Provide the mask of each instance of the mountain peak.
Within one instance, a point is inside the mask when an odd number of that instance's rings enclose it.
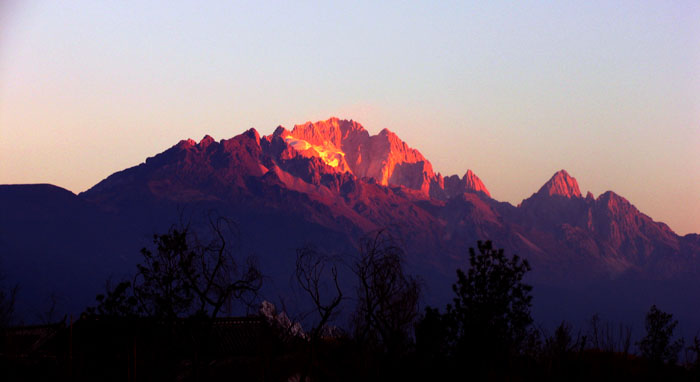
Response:
[[[324,121],[311,122],[309,121],[303,124],[295,125],[289,133],[296,139],[300,139],[309,142],[310,144],[327,146],[331,145],[338,149],[343,149],[343,145],[345,141],[358,135],[363,136],[368,134],[362,125],[352,120],[340,119],[336,117],[332,117]]]
[[[542,186],[538,192],[538,194],[542,194],[552,196],[562,196],[568,198],[581,198],[582,196],[576,179],[570,176],[566,171],[562,169],[554,174],[545,185]]]
[[[251,128],[240,135],[245,136],[252,139],[259,145],[260,143],[260,136],[259,134],[255,128]]]
[[[488,196],[491,196],[489,192],[481,180],[473,173],[471,169],[468,169],[466,173],[463,178],[466,186],[467,190],[475,192],[482,192]]]
[[[197,142],[190,138],[189,138],[185,140],[184,139],[179,141],[175,146],[181,149],[186,149],[191,147],[196,146]]]
[[[280,125],[279,125],[274,131],[272,135],[271,135],[272,137],[277,136],[285,136],[290,133],[289,132],[286,128]]]
[[[205,148],[207,147],[214,142],[215,142],[214,138],[207,134],[200,140],[199,145],[200,147]]]

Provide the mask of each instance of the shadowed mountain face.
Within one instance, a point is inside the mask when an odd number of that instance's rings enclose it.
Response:
[[[269,275],[268,291],[284,289],[293,268],[295,249],[309,242],[351,258],[357,239],[367,232],[386,228],[406,248],[409,269],[426,280],[428,303],[440,304],[450,299],[455,268],[467,266],[467,251],[479,240],[493,240],[496,246],[529,259],[533,266],[531,281],[545,287],[540,301],[575,306],[599,286],[614,282],[629,285],[646,281],[692,283],[699,275],[700,237],[696,235],[677,236],[665,224],[655,222],[611,190],[599,196],[582,196],[577,181],[564,170],[557,172],[541,189],[516,207],[493,199],[483,182],[469,169],[463,177],[436,174],[427,158],[385,129],[373,137],[357,122],[332,118],[326,121],[296,125],[290,130],[279,127],[270,135],[261,137],[254,128],[234,138],[218,141],[206,135],[200,142],[186,139],[139,165],[114,174],[78,196],[53,186],[0,186],[0,243],[6,250],[1,263],[13,279],[29,286],[41,277],[44,290],[60,288],[49,270],[37,271],[46,264],[61,263],[62,280],[74,280],[78,290],[82,279],[90,279],[72,307],[79,310],[96,295],[95,281],[132,272],[140,249],[154,232],[162,232],[183,215],[212,210],[232,218],[241,228],[241,252],[257,254],[264,272]],[[642,296],[633,309],[646,310],[648,301]],[[614,293],[597,299],[614,298]]]

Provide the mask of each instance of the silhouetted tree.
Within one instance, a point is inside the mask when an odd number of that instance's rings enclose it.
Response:
[[[332,318],[343,298],[343,294],[338,281],[338,271],[337,267],[328,256],[318,253],[313,247],[307,246],[297,250],[297,256],[295,274],[298,284],[301,288],[310,298],[319,317],[319,321],[313,326],[309,333],[310,339],[319,338],[326,325]],[[332,285],[328,285],[329,280]]]
[[[232,301],[258,292],[262,284],[262,276],[255,263],[249,258],[242,271],[233,256],[228,238],[233,232],[233,224],[223,217],[208,220],[209,234],[203,237],[186,226],[179,228],[171,228],[166,234],[154,235],[155,252],[145,248],[141,251],[145,261],[137,266],[138,271],[134,283],[135,295],[148,315],[157,317],[172,318],[185,315],[206,315],[214,318],[223,310],[227,309]]]
[[[230,311],[233,300],[243,300],[247,297],[255,296],[262,284],[262,276],[255,263],[249,258],[244,266],[240,266],[234,259],[231,243],[235,226],[226,218],[209,216],[206,228],[202,234],[188,225],[172,226],[167,233],[153,235],[154,249],[142,248],[143,261],[137,265],[137,271],[133,283],[121,282],[113,290],[108,286],[105,294],[97,296],[98,306],[87,309],[86,314],[101,317],[119,318],[116,323],[126,328],[136,323],[122,318],[141,316],[158,319],[150,322],[153,336],[160,336],[159,342],[163,347],[164,364],[158,366],[166,372],[164,379],[173,379],[175,355],[178,351],[189,351],[192,356],[192,379],[198,379],[201,364],[206,366],[213,321],[221,312]],[[174,319],[187,316],[186,326],[180,326]]]
[[[676,364],[678,353],[683,347],[684,339],[678,339],[673,342],[673,333],[679,321],[673,319],[673,315],[660,310],[653,304],[646,315],[645,322],[646,335],[638,344],[641,352],[644,357],[655,363],[661,363]]]
[[[262,275],[254,261],[250,257],[243,268],[235,261],[230,243],[235,228],[230,221],[222,217],[211,218],[207,221],[208,231],[203,235],[191,229],[189,225],[171,228],[167,233],[153,235],[154,250],[142,248],[143,262],[137,265],[137,272],[133,282],[123,281],[112,290],[108,283],[105,293],[95,297],[99,305],[87,309],[86,314],[118,317],[141,316],[170,319],[178,317],[197,316],[215,318],[220,312],[230,310],[233,300],[245,298],[256,294],[262,285]]]
[[[318,349],[318,342],[327,324],[333,317],[343,298],[343,294],[338,281],[338,270],[331,258],[318,252],[313,247],[308,246],[297,249],[297,254],[295,274],[298,285],[308,295],[320,320],[309,330],[309,341],[310,349],[309,356],[308,373],[312,378],[314,374],[313,367]],[[300,380],[304,380],[306,376],[302,374]],[[330,280],[332,286],[327,285]]]
[[[143,312],[139,305],[137,300],[133,293],[131,281],[121,281],[113,289],[109,280],[105,287],[105,294],[97,294],[96,299],[98,304],[94,307],[87,307],[85,314],[92,316],[96,316],[116,318],[123,317],[136,317],[142,315]]]
[[[565,354],[576,351],[580,351],[585,345],[586,338],[578,334],[575,339],[572,333],[573,330],[571,325],[563,320],[555,330],[552,336],[546,338],[544,342],[545,352],[552,358],[560,357]]]
[[[466,355],[477,362],[484,359],[493,362],[501,362],[503,358],[521,353],[530,333],[530,327],[533,321],[530,313],[532,297],[530,293],[533,288],[523,282],[524,275],[531,269],[527,260],[522,260],[516,255],[511,258],[505,257],[503,249],[495,250],[490,241],[483,242],[478,241],[478,254],[471,247],[469,257],[470,267],[466,273],[458,268],[457,272],[458,280],[452,287],[456,294],[453,305],[448,305],[447,310],[452,326],[452,333],[457,353]]]
[[[379,231],[361,240],[359,257],[352,269],[358,277],[357,304],[354,319],[356,337],[361,343],[378,345],[391,354],[397,355],[410,338],[410,332],[418,313],[418,304],[421,290],[419,281],[404,272],[404,251],[398,246],[390,235],[384,231]]]
[[[416,348],[419,357],[432,366],[437,362],[441,362],[450,352],[448,347],[450,342],[449,337],[449,327],[452,325],[448,322],[449,316],[441,314],[437,308],[426,307],[424,314],[420,317],[415,326]]]
[[[589,321],[589,327],[588,341],[592,349],[611,353],[616,352],[622,353],[625,355],[629,354],[630,349],[632,342],[632,328],[628,325],[622,323],[614,324],[610,322],[603,322],[598,314],[594,314]]]
[[[141,251],[143,262],[137,265],[137,273],[134,283],[134,289],[135,295],[148,316],[170,319],[194,313],[195,297],[194,285],[190,281],[189,275],[195,273],[194,265],[197,254],[191,249],[187,242],[188,228],[180,229],[172,228],[166,234],[154,235],[153,242],[156,246],[155,252],[145,247]]]

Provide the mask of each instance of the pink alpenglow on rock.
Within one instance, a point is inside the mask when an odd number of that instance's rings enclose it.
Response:
[[[566,171],[562,169],[553,175],[548,182],[543,185],[537,193],[541,195],[557,196],[561,196],[569,198],[581,198],[582,196],[576,179],[570,176]]]
[[[491,196],[488,190],[480,179],[471,170],[467,170],[467,172],[464,176],[465,185],[467,192],[481,192],[490,197]]]

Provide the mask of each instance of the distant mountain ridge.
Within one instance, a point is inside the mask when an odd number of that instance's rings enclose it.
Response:
[[[679,261],[684,239],[674,234],[665,224],[656,222],[640,212],[624,198],[610,191],[595,199],[590,193],[584,198],[575,179],[564,170],[558,171],[539,190],[516,207],[493,200],[483,182],[469,169],[461,179],[456,175],[446,177],[434,172],[432,165],[418,150],[412,148],[387,129],[371,136],[358,122],[332,118],[325,121],[296,125],[290,130],[280,126],[270,135],[261,137],[255,128],[233,138],[217,142],[207,135],[198,143],[192,140],[183,141],[139,166],[115,174],[80,195],[85,200],[107,205],[128,196],[138,200],[157,199],[184,202],[214,200],[231,202],[243,198],[283,212],[289,206],[273,201],[281,189],[292,194],[286,196],[301,199],[294,205],[305,217],[345,232],[361,232],[402,223],[396,234],[411,242],[428,231],[438,235],[413,244],[416,248],[440,247],[455,229],[459,235],[469,234],[469,244],[478,239],[490,238],[550,265],[553,259],[542,260],[553,252],[570,254],[554,262],[570,261],[583,266],[577,273],[610,277],[627,272],[651,272],[658,276],[659,268],[647,268],[665,258],[671,262]],[[457,223],[444,218],[453,203],[457,209],[467,207]],[[469,230],[459,230],[469,220]],[[695,248],[691,240],[687,248]]]
[[[443,177],[422,154],[385,129],[372,136],[358,122],[335,118],[294,126],[291,130],[278,126],[271,135],[262,136],[253,128],[235,137],[218,141],[207,135],[198,142],[188,138],[134,167],[115,173],[83,193],[68,197],[81,211],[79,226],[95,226],[95,237],[103,238],[104,256],[122,259],[123,270],[129,270],[138,259],[138,246],[149,244],[136,243],[128,256],[110,249],[111,236],[124,241],[131,231],[145,237],[174,223],[178,210],[215,210],[239,223],[249,250],[258,253],[262,263],[267,265],[271,280],[284,280],[293,266],[294,248],[312,242],[329,251],[351,253],[358,238],[372,230],[385,229],[405,246],[409,268],[426,281],[433,299],[447,301],[455,268],[467,265],[467,252],[479,240],[493,240],[496,246],[525,257],[533,264],[532,282],[569,288],[620,280],[697,280],[700,275],[700,235],[677,236],[669,227],[643,214],[625,199],[610,190],[596,198],[590,193],[583,197],[576,179],[561,169],[536,192],[517,206],[494,200],[483,182],[470,169],[461,177],[454,175]],[[45,195],[42,202],[16,186],[0,186],[0,242],[10,248],[22,248],[22,243],[1,232],[19,232],[14,219],[30,219],[24,229],[30,229],[34,214],[24,215],[17,206],[30,210],[54,197]],[[82,248],[74,229],[64,238],[46,244],[45,251],[53,250],[83,268],[93,249],[88,241]],[[29,258],[43,253],[40,245],[20,258],[9,252],[4,261],[37,276]],[[43,221],[66,218],[64,213],[37,217]],[[121,267],[110,262],[112,269],[99,271],[105,274]],[[113,246],[127,253],[125,243]]]

